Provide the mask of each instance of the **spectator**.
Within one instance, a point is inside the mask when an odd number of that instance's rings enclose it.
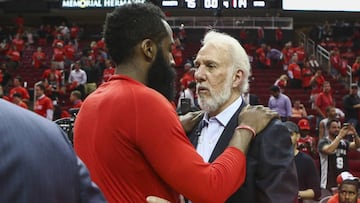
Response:
[[[283,74],[275,81],[274,85],[279,87],[282,94],[283,93],[284,93],[287,86],[287,82],[289,78],[288,77],[286,74]]]
[[[271,96],[270,97],[268,103],[269,108],[278,112],[282,121],[284,122],[286,121],[291,117],[292,113],[291,101],[288,96],[280,92],[280,88],[277,86],[272,86],[270,89]]]
[[[307,112],[305,107],[301,102],[300,100],[295,100],[295,103],[294,101],[292,109],[292,113],[291,117],[298,118],[306,118],[308,117]]]
[[[246,103],[252,105],[259,105],[261,104],[257,95],[253,94],[249,92],[250,90],[250,88],[247,88],[249,89],[245,91],[242,95],[243,98]]]
[[[80,31],[80,27],[74,22],[73,22],[71,27],[70,30],[70,36],[71,40],[74,40],[78,38],[79,36]]]
[[[36,101],[34,105],[34,112],[43,117],[47,119],[52,121],[53,119],[53,103],[51,99],[45,95],[45,86],[42,84],[37,84],[35,87],[35,91]]]
[[[69,85],[70,83],[70,89],[73,90],[79,90],[84,97],[85,93],[85,85],[87,81],[87,75],[85,71],[81,69],[81,65],[79,60],[71,65],[72,70],[71,71],[68,80]]]
[[[319,128],[319,140],[324,137],[328,137],[329,134],[328,129],[326,126],[328,122],[328,121],[332,120],[336,120],[337,119],[336,116],[337,116],[336,112],[336,108],[332,106],[328,106],[326,109],[326,118],[325,118],[320,121]]]
[[[178,109],[180,110],[181,114],[185,114],[189,112],[190,111],[194,111],[199,110],[196,99],[197,99],[196,92],[196,82],[194,81],[192,81],[185,90],[181,91],[179,97],[178,101],[177,108]]]
[[[44,52],[43,52],[41,47],[38,47],[36,52],[33,53],[32,58],[32,63],[33,67],[37,68],[35,69],[42,68],[46,65],[44,65],[46,61],[46,56]]]
[[[103,82],[107,82],[111,77],[111,76],[115,74],[115,68],[112,62],[112,61],[107,59],[106,61],[105,59],[105,68],[103,72]]]
[[[83,103],[81,99],[82,97],[81,92],[77,90],[75,90],[71,92],[69,100],[70,100],[70,102],[74,105],[70,108],[80,108],[82,104]]]
[[[25,109],[28,109],[28,107],[26,103],[22,101],[22,95],[19,93],[15,93],[13,96],[13,100],[12,102],[17,105]]]
[[[349,150],[355,150],[360,147],[360,139],[356,131],[352,125],[346,126],[340,129],[340,122],[337,120],[331,120],[327,122],[327,126],[329,133],[329,137],[323,137],[320,141],[319,139],[318,149],[320,157],[321,173],[321,187],[323,190],[323,194],[331,194],[332,187],[336,187],[336,178],[341,172],[349,170],[348,159],[347,154]],[[354,142],[350,142],[344,138],[348,135],[352,135]]]
[[[310,90],[311,88],[311,82],[310,84],[311,79],[313,76],[314,75],[310,66],[309,67],[309,63],[310,62],[306,61],[303,66],[301,72],[302,82],[302,86],[304,89],[305,90]]]
[[[65,63],[65,66],[68,67],[69,67],[72,62],[73,62],[75,58],[76,50],[71,41],[68,41],[66,45],[65,44],[63,51],[64,49],[65,61],[64,59]]]
[[[266,113],[269,109],[248,107],[242,113],[239,119],[242,125],[253,125],[247,129],[243,128],[237,129],[228,149],[212,164],[205,163],[188,141],[184,130],[188,130],[192,127],[191,123],[182,127],[175,111],[169,101],[173,99],[173,87],[175,75],[171,66],[174,62],[171,54],[172,32],[160,8],[148,3],[126,4],[117,8],[107,16],[104,28],[104,34],[109,53],[116,66],[117,74],[86,98],[76,119],[74,144],[76,152],[88,167],[92,176],[105,195],[109,202],[143,202],[145,196],[151,194],[159,196],[173,202],[178,202],[178,192],[184,195],[194,202],[224,202],[241,184],[245,177],[245,157],[241,150],[246,151],[247,146],[251,139],[253,134],[249,129],[254,127],[258,130],[262,130],[273,117],[274,113]],[[185,118],[197,120],[195,116],[189,116]],[[199,118],[201,114],[191,113]],[[95,123],[94,127],[88,128]]]
[[[298,64],[298,56],[295,54],[294,54],[291,59],[291,61],[288,67],[288,71],[287,72],[290,79],[290,83],[292,88],[301,88],[302,86],[302,73],[301,68]]]
[[[24,49],[25,43],[23,39],[22,39],[20,34],[16,34],[14,39],[12,41],[12,46],[15,46],[17,51],[20,53],[21,56]]]
[[[358,84],[359,85],[360,68],[360,56],[359,56],[357,57],[356,58],[356,59],[353,65],[352,66],[352,72],[353,82]]]
[[[326,108],[329,106],[335,106],[335,103],[332,96],[330,82],[326,81],[323,84],[323,90],[317,97],[315,103],[315,109],[317,112],[317,127],[319,126],[319,122],[326,117]]]
[[[181,91],[187,88],[190,83],[194,81],[195,81],[194,75],[195,71],[195,70],[196,69],[192,68],[192,64],[189,62],[184,64],[184,69],[185,73],[184,74],[180,80],[181,87],[180,89]]]
[[[276,68],[280,65],[280,61],[281,61],[283,57],[282,52],[277,49],[273,48],[270,47],[272,46],[267,46],[267,49],[266,58],[270,60],[270,67],[275,68]]]
[[[61,92],[61,88],[58,76],[54,73],[50,73],[47,78],[43,80],[46,91],[45,94],[50,97],[54,102],[55,99],[56,101],[59,96]]]
[[[22,82],[23,82],[21,77],[19,76],[18,76],[13,79],[13,85],[14,87],[10,90],[9,95],[10,100],[12,100],[15,93],[18,93],[22,95],[22,100],[26,103],[28,103],[30,98],[29,94],[27,90],[27,89],[22,86]]]
[[[64,70],[65,51],[64,51],[63,47],[63,43],[57,41],[56,46],[53,51],[53,55],[52,60],[56,67],[56,69],[63,70]]]
[[[328,203],[360,203],[358,192],[359,188],[359,178],[354,176],[350,173],[346,171],[345,171],[340,174],[339,174],[337,178],[338,188],[337,187],[338,192],[331,197],[327,202]]]
[[[62,73],[61,71],[56,69],[56,63],[53,63],[52,61],[50,68],[44,70],[44,72],[43,72],[41,77],[43,80],[48,79],[50,74],[54,74],[60,85],[62,81]]]
[[[275,40],[276,44],[280,47],[282,47],[283,39],[283,33],[281,29],[281,27],[277,27],[277,29],[275,31]]]
[[[331,74],[334,79],[338,79],[339,77],[339,72],[341,69],[341,60],[340,56],[339,51],[338,49],[333,49],[335,50],[330,51],[330,62],[331,66],[330,70]]]
[[[294,153],[295,159],[294,157],[297,173],[298,183],[299,187],[298,198],[298,203],[303,203],[304,200],[318,200],[321,194],[320,190],[319,177],[313,159],[309,156],[301,151],[298,150],[297,145],[300,138],[300,134],[298,126],[294,122],[288,121],[283,123],[288,129],[290,133],[291,140],[294,148]]]
[[[256,50],[257,63],[256,67],[259,68],[263,69],[270,66],[270,59],[266,57],[267,48],[266,44],[261,44],[261,47]]]
[[[0,187],[1,189],[0,202],[38,202],[55,203],[59,201],[69,203],[105,203],[106,201],[95,184],[91,182],[88,171],[80,159],[77,158],[64,132],[55,124],[27,110],[25,110],[0,99],[0,130],[1,134],[0,139],[1,158],[0,171]]]
[[[12,48],[8,50],[7,54],[6,52],[6,57],[8,60],[7,66],[13,69],[17,69],[19,66],[21,62],[21,53],[17,50],[16,46],[12,46]]]
[[[317,157],[316,143],[315,139],[310,134],[310,124],[308,120],[306,119],[300,119],[297,124],[300,130],[300,136],[297,141],[297,148],[302,152],[307,154],[313,158],[315,159],[319,157]]]
[[[264,43],[265,43],[265,36],[264,27],[260,26],[257,30],[257,37],[258,45],[260,45]]]
[[[311,78],[310,83],[312,88],[310,98],[311,103],[312,101],[312,108],[315,108],[315,103],[316,99],[320,92],[322,92],[322,88],[325,81],[325,79],[323,75],[322,74],[322,70],[320,69],[318,69],[315,73],[313,77]]]
[[[303,42],[299,42],[298,47],[295,48],[295,53],[297,56],[297,64],[298,64],[300,68],[302,68],[305,60],[306,58],[306,53],[304,48],[304,44]]]
[[[359,133],[359,120],[360,98],[358,94],[358,87],[356,83],[352,83],[350,87],[349,94],[343,97],[343,107],[345,111],[345,122],[352,123],[352,124]]]
[[[84,68],[83,68],[86,74],[86,82],[84,86],[85,86],[85,96],[92,93],[97,88],[97,84],[99,84],[101,80],[101,70],[98,64],[96,64],[96,60],[93,58],[89,57],[86,61],[86,65],[84,65]]]
[[[295,50],[292,48],[292,44],[293,43],[289,42],[287,43],[286,43],[284,48],[282,49],[283,57],[283,67],[284,71],[287,71],[288,70],[288,66],[290,63],[290,61],[293,55]]]

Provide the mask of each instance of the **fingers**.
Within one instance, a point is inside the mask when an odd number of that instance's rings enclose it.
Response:
[[[197,112],[192,112],[193,114],[193,118],[192,119],[193,121],[197,121],[201,119],[204,113],[203,111],[195,111]]]
[[[148,196],[146,199],[147,202],[150,203],[172,203],[164,199],[158,197],[152,196]]]

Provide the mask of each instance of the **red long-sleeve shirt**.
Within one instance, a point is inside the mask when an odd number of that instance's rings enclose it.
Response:
[[[217,203],[223,202],[243,183],[245,176],[245,155],[236,148],[230,147],[212,164],[206,163],[196,151],[187,138],[174,109],[166,99],[157,92],[126,76],[114,75],[109,82],[103,84],[85,100],[76,119],[75,128],[75,150],[90,170],[91,177],[99,186],[109,202],[145,202],[146,196],[151,195],[159,196],[173,202],[178,202],[178,192],[195,202]]]

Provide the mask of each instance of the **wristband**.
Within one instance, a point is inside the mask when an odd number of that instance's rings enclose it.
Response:
[[[235,128],[237,129],[244,129],[249,130],[252,134],[254,138],[256,136],[256,132],[255,129],[247,125],[239,125],[239,126]]]

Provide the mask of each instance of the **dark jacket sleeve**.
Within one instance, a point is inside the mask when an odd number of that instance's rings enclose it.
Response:
[[[319,199],[321,195],[320,184],[320,179],[314,162],[312,158],[311,157],[304,154],[305,158],[306,156],[306,162],[308,163],[304,163],[307,173],[306,172],[307,176],[305,179],[306,181],[307,188],[313,189],[314,193],[315,194],[313,199],[316,200],[318,200]]]
[[[283,126],[279,120],[274,120],[262,133],[258,134],[254,144],[258,146],[252,148],[258,150],[255,153],[258,157],[257,167],[255,176],[256,180],[255,186],[258,193],[256,196],[256,203],[278,203],[280,202],[289,203],[293,202],[296,197],[297,199],[298,189],[297,174],[294,159],[293,150],[289,133],[285,126]]]
[[[88,170],[87,169],[83,162],[78,158],[77,157],[77,162],[79,171],[80,185],[80,203],[103,203],[107,202],[102,194],[100,190],[95,183],[91,181]]]

